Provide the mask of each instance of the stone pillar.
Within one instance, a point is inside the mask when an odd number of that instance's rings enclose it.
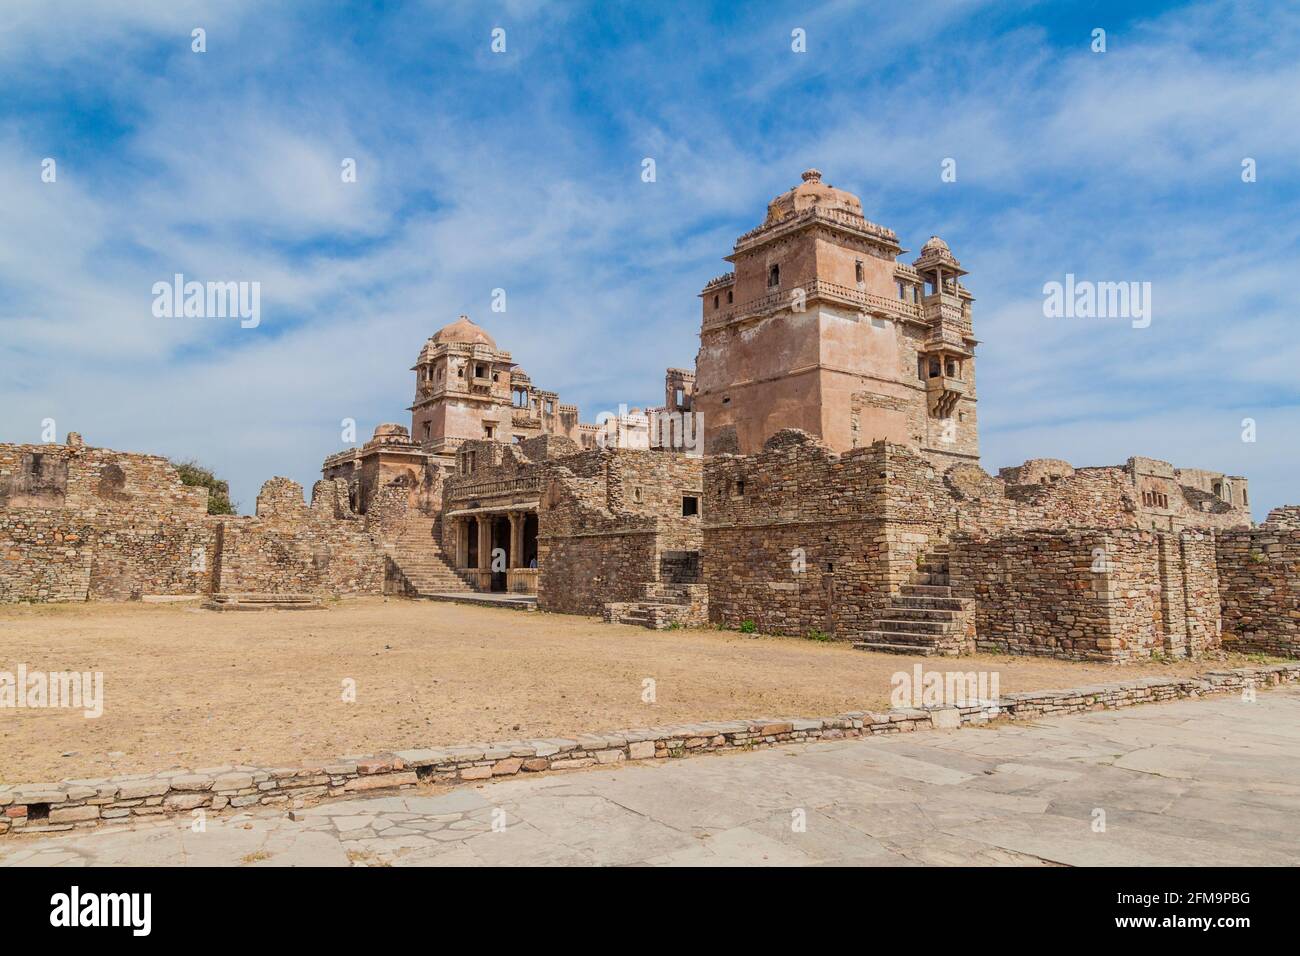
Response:
[[[477,519],[478,537],[478,570],[489,571],[491,567],[491,554],[492,546],[491,523],[484,515],[479,515]]]
[[[524,567],[522,559],[523,525],[523,514],[513,511],[508,513],[510,524],[510,555],[509,568],[514,569]]]
[[[455,563],[457,568],[466,568],[468,564],[469,544],[469,519],[465,517],[455,518]]]

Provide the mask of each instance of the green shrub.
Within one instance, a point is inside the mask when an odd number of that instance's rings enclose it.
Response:
[[[756,623],[751,619],[745,619],[739,626],[739,631],[742,633],[754,633],[756,630]]]
[[[228,483],[216,478],[212,471],[193,460],[181,462],[173,462],[184,485],[208,489],[208,515],[232,515],[238,513],[238,505],[230,500]]]

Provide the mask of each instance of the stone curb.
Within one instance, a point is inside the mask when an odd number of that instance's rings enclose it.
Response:
[[[47,783],[0,785],[0,834],[68,831],[172,814],[237,810],[257,805],[303,806],[309,800],[415,787],[418,783],[457,784],[533,772],[556,771],[723,751],[748,750],[777,745],[911,732],[924,729],[954,729],[995,719],[1024,719],[1110,709],[1239,691],[1249,685],[1264,688],[1300,681],[1300,663],[1207,672],[1195,678],[1145,678],[1058,690],[1045,690],[1004,695],[991,715],[989,706],[902,708],[884,713],[857,711],[824,718],[765,718],[660,726],[557,738],[522,740],[411,750],[295,767],[231,766]]]

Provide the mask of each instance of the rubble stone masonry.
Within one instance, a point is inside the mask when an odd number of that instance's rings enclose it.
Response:
[[[1032,461],[994,477],[965,462],[944,471],[908,447],[884,441],[836,455],[814,437],[794,429],[775,434],[757,456],[719,455],[706,458],[703,567],[712,621],[733,627],[751,619],[759,629],[792,635],[820,631],[847,640],[862,632],[921,567],[934,567],[928,552],[950,542],[952,596],[974,600],[977,646],[1021,653],[1119,661],[1158,654],[1194,655],[1218,644],[1220,599],[1215,536],[1250,524],[1244,506],[1182,493],[1162,482],[1176,482],[1178,471],[1166,463],[1134,458],[1122,466],[1075,468],[1059,461]],[[1094,550],[1106,556],[1101,569],[1093,572]]]
[[[305,503],[301,486],[282,477],[267,482],[258,498],[258,517],[208,516],[206,488],[185,486],[173,465],[162,457],[87,447],[74,432],[65,445],[0,445],[0,602],[39,601],[131,600],[147,596],[197,596],[218,592],[345,594],[382,593],[384,575],[383,534],[395,513],[406,509],[406,489],[380,490],[382,506],[366,522],[350,513],[345,482],[319,482],[311,507]]]
[[[634,602],[642,597],[645,586],[668,580],[689,585],[692,570],[698,567],[701,548],[702,459],[668,451],[619,449],[590,451],[549,461],[542,472],[543,490],[539,511],[538,562],[545,572],[539,578],[538,600],[540,609],[567,613],[600,614],[608,602]]]
[[[1039,530],[994,537],[954,536],[951,549],[951,582],[957,593],[973,598],[978,650],[1090,660],[1119,661],[1165,655],[1175,657],[1194,656],[1218,644],[1219,590],[1212,535],[1196,532],[1174,535],[1138,530]]]
[[[207,489],[183,485],[175,468],[165,458],[89,447],[73,432],[65,445],[0,445],[0,603],[19,601],[80,601],[90,599],[129,599],[147,595],[196,595],[210,586],[217,520],[207,515]]]
[[[273,478],[265,483],[257,501],[257,516],[226,520],[219,525],[216,592],[234,593],[358,595],[383,593],[385,565],[382,541],[360,518],[342,510],[346,505],[346,488],[341,479],[317,482],[311,507],[305,503],[301,486],[287,478]]]
[[[1300,528],[1266,522],[1260,529],[1221,534],[1216,543],[1222,601],[1224,646],[1237,650],[1295,657],[1300,656]]]

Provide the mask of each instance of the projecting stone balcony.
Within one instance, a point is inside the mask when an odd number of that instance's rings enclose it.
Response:
[[[923,297],[921,308],[924,319],[929,322],[957,329],[967,335],[971,333],[971,319],[968,302],[956,295],[945,292],[941,294],[933,294]]]
[[[958,401],[967,393],[967,386],[964,381],[947,375],[941,375],[927,379],[926,388],[930,411],[937,418],[949,418]]]
[[[722,327],[734,322],[791,307],[802,297],[804,304],[817,300],[847,306],[856,311],[880,313],[893,318],[920,320],[922,315],[920,305],[900,299],[878,295],[819,279],[814,278],[800,282],[796,282],[758,298],[717,313],[704,322],[704,330]]]
[[[446,486],[446,495],[449,500],[460,503],[473,499],[485,499],[512,496],[536,497],[540,490],[541,480],[537,477],[523,477],[525,478],[490,480],[485,481],[468,478],[449,480]]]

